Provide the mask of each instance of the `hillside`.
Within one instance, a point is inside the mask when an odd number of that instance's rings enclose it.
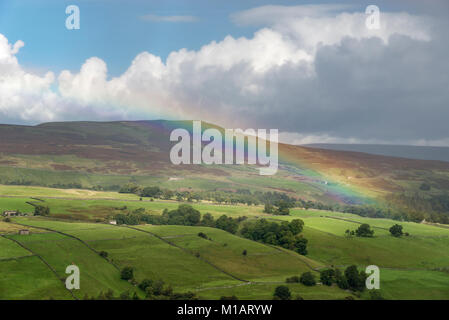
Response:
[[[178,293],[193,292],[201,299],[218,299],[222,296],[236,296],[241,299],[271,299],[276,285],[285,284],[286,278],[311,272],[319,279],[319,271],[331,267],[343,269],[350,265],[357,265],[360,269],[373,264],[380,268],[381,285],[380,294],[386,299],[448,299],[449,231],[448,227],[409,222],[400,222],[408,236],[397,238],[390,235],[388,228],[399,222],[388,219],[374,219],[341,212],[294,208],[288,216],[277,216],[264,213],[263,206],[223,205],[201,202],[190,204],[202,214],[209,212],[216,220],[223,215],[234,218],[247,217],[242,223],[265,219],[276,222],[300,219],[304,221],[303,235],[308,241],[308,252],[306,256],[280,247],[243,238],[239,232],[234,234],[215,228],[200,226],[170,225],[116,225],[104,224],[119,213],[130,213],[142,207],[146,214],[161,215],[165,209],[174,210],[181,203],[170,200],[140,201],[136,195],[80,190],[64,190],[29,187],[1,186],[0,209],[30,211],[32,207],[29,203],[39,197],[41,203],[49,206],[52,213],[46,217],[32,216],[11,218],[11,222],[0,221],[0,299],[82,299],[86,297],[96,297],[110,289],[115,295],[125,292],[135,293],[142,299],[146,293],[120,278],[120,270],[128,266],[133,267],[135,282],[140,283],[145,279],[162,280]],[[288,283],[294,298],[297,294],[305,299],[343,299],[348,297],[370,299],[369,292],[356,293],[333,286],[318,285],[310,287],[297,283]],[[70,292],[65,289],[62,281],[66,276],[64,272],[66,266],[73,263],[81,268],[81,289]],[[373,238],[347,237],[345,230],[353,230],[363,223],[369,224],[375,232]],[[17,231],[24,228],[29,229],[32,235],[18,235]],[[102,257],[99,252],[107,252],[107,258]],[[207,239],[199,236],[200,232],[207,235]]]
[[[404,158],[417,159],[424,160],[449,161],[449,147],[429,146],[399,145],[366,144],[336,144],[316,143],[314,144],[307,144],[304,146],[325,149],[347,151],[362,152],[376,155],[380,155]]]
[[[393,204],[412,210],[441,213],[446,211],[449,182],[449,162],[418,160],[372,155],[364,153],[317,149],[283,144],[279,144],[280,168],[275,176],[260,176],[253,166],[217,165],[174,165],[169,162],[169,150],[174,143],[169,142],[170,132],[177,127],[192,130],[192,121],[157,121],[81,122],[46,123],[35,126],[0,125],[0,184],[33,185],[68,188],[72,187],[101,190],[117,190],[125,184],[131,182],[144,186],[154,185],[177,190],[234,190],[242,189],[284,192],[301,199],[331,203],[353,204],[362,203]],[[421,189],[423,183],[429,186],[428,190]],[[215,126],[204,124],[203,129]]]

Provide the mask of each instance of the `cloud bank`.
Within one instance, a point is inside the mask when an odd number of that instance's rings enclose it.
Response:
[[[346,7],[324,5],[292,6],[265,6],[237,13],[230,18],[236,23],[262,26],[251,38],[236,38],[228,36],[220,41],[207,44],[197,51],[183,49],[170,53],[165,62],[159,57],[147,52],[139,53],[121,76],[108,79],[106,62],[96,57],[88,58],[76,74],[66,70],[56,76],[51,72],[41,75],[30,74],[19,64],[16,55],[24,42],[10,44],[4,35],[0,35],[0,116],[3,122],[33,123],[57,120],[103,120],[156,118],[201,119],[229,127],[276,128],[283,132],[284,142],[371,142],[448,145],[449,139],[449,75],[447,25],[440,20],[406,13],[381,13],[381,29],[372,31],[365,27],[365,12],[345,12]]]

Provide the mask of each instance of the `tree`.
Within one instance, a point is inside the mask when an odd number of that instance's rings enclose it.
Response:
[[[124,267],[121,271],[121,279],[129,281],[128,280],[134,279],[133,278],[133,268],[128,266],[126,267]]]
[[[50,208],[47,206],[40,205],[36,205],[34,208],[34,215],[47,216],[50,214]]]
[[[221,215],[216,221],[216,228],[218,228],[234,234],[237,232],[238,228],[238,224],[237,220],[234,219],[225,215]]]
[[[104,258],[107,258],[108,257],[108,253],[105,251],[100,251],[99,255]]]
[[[369,224],[361,224],[357,230],[356,231],[356,235],[359,237],[372,237],[374,233],[374,231],[370,229],[370,228]]]
[[[151,186],[153,187],[146,187],[142,190],[140,195],[143,197],[147,197],[158,198],[162,195],[162,191],[159,187],[155,186]]]
[[[287,286],[283,285],[276,287],[274,293],[273,297],[276,299],[283,300],[290,300],[291,296],[291,294],[290,290]]]
[[[299,219],[295,219],[291,221],[288,226],[289,226],[290,231],[295,235],[301,233],[303,229],[304,224],[303,220]]]
[[[363,271],[359,273],[358,268],[354,265],[350,265],[352,266],[347,267],[344,273],[347,280],[348,286],[355,291],[363,291],[365,287],[366,275]]]
[[[301,275],[300,280],[301,283],[307,286],[312,286],[316,285],[316,281],[314,275],[310,272],[306,272]]]
[[[329,286],[331,286],[334,280],[335,272],[333,269],[326,269],[321,271],[320,272],[320,280],[322,284]]]
[[[191,206],[186,204],[180,204],[177,209],[169,211],[164,209],[162,216],[166,224],[177,225],[187,225],[191,226],[198,225],[201,219],[201,215],[199,211],[195,209]]]
[[[144,279],[138,286],[141,290],[146,291],[147,288],[152,286],[153,285],[153,281],[149,279]]]
[[[268,213],[270,214],[274,212],[274,206],[269,203],[265,203],[264,209],[263,211],[264,213]]]
[[[243,250],[242,255],[245,256],[247,255],[247,250],[245,250],[247,249]]]
[[[174,192],[168,189],[167,189],[163,191],[162,196],[163,198],[167,200],[171,199],[174,195]]]
[[[152,287],[152,291],[153,295],[158,296],[162,294],[163,293],[164,285],[164,281],[162,280],[155,280]]]
[[[289,215],[290,211],[289,212],[289,207],[288,203],[283,200],[280,200],[278,203],[278,207],[273,213],[276,215]]]
[[[302,255],[307,255],[308,251],[307,250],[307,245],[308,241],[307,239],[302,237],[303,236],[296,236],[295,241],[295,248],[296,252]]]
[[[141,187],[133,183],[129,183],[119,189],[119,193],[133,193],[137,194],[141,191]]]
[[[215,227],[215,222],[213,216],[209,213],[205,213],[207,214],[204,214],[201,221],[201,225],[204,226],[211,227]]]
[[[392,236],[397,237],[399,237],[403,235],[403,233],[402,229],[403,229],[402,225],[396,224],[389,229],[389,230]]]
[[[339,269],[335,269],[335,281],[337,285],[339,288],[344,290],[349,289],[349,285],[347,280],[346,278]]]

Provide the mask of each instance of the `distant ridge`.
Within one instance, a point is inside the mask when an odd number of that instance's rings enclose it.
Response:
[[[433,160],[449,162],[449,147],[423,146],[395,145],[360,144],[331,144],[317,143],[315,144],[309,144],[303,145],[308,147],[341,151],[346,151],[361,152],[370,154],[405,158],[423,160]]]

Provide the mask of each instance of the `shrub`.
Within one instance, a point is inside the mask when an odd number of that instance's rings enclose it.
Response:
[[[389,230],[392,236],[397,237],[399,237],[403,235],[402,229],[403,229],[402,225],[396,224],[389,229]]]
[[[276,287],[274,293],[273,297],[274,299],[285,300],[290,300],[291,296],[291,294],[290,290],[287,286],[283,285]]]
[[[141,290],[146,291],[147,288],[152,286],[153,285],[153,281],[149,279],[144,279],[138,286]]]
[[[108,257],[108,253],[105,251],[100,251],[99,255],[104,258],[107,258]]]
[[[326,269],[320,272],[320,280],[322,284],[329,286],[331,286],[334,280],[335,272],[333,269]]]
[[[307,286],[314,286],[316,285],[316,281],[314,275],[310,272],[306,272],[301,275],[300,280],[301,283]]]
[[[300,277],[296,276],[291,276],[293,277],[290,277],[286,279],[286,283],[299,283],[300,281]]]
[[[205,233],[201,232],[200,233],[199,231],[198,236],[205,239],[208,239],[208,237]]]
[[[242,255],[245,256],[247,255],[247,250],[245,250],[247,249],[243,250]]]
[[[356,235],[359,237],[372,237],[374,233],[374,231],[370,229],[370,228],[369,224],[361,224],[357,230],[356,231]]]
[[[121,279],[129,281],[128,280],[134,279],[133,278],[133,268],[128,266],[126,267],[124,267],[121,271]]]

